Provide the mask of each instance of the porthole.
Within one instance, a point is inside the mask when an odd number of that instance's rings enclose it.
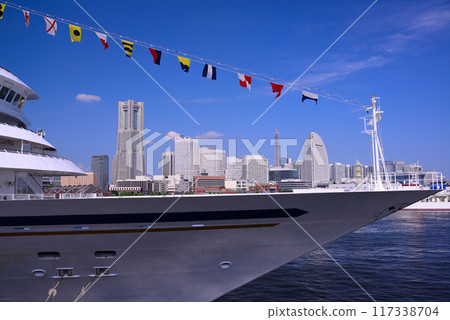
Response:
[[[59,252],[38,252],[38,257],[43,260],[49,260],[60,259],[60,255],[61,256]]]
[[[41,269],[35,269],[32,271],[32,275],[37,278],[42,278],[46,276],[47,274],[47,272],[45,270]]]
[[[230,261],[224,261],[220,263],[219,266],[220,269],[225,270],[230,268],[232,264]]]
[[[114,258],[116,255],[116,251],[96,251],[95,254],[96,257],[99,258]]]

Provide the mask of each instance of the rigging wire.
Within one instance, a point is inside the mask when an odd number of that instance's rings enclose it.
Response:
[[[122,40],[131,41],[135,45],[148,48],[149,47],[157,49],[161,49],[162,52],[173,56],[177,56],[181,55],[189,58],[193,61],[199,63],[204,63],[208,62],[212,64],[217,68],[228,72],[237,73],[244,73],[249,75],[258,80],[266,82],[272,82],[274,81],[281,82],[292,90],[301,91],[306,90],[313,91],[320,96],[327,99],[360,107],[365,107],[358,99],[346,99],[342,96],[334,93],[328,92],[320,88],[313,88],[295,82],[291,82],[284,79],[275,77],[261,73],[257,73],[247,69],[219,62],[212,59],[206,58],[174,49],[164,47],[160,45],[151,43],[133,38],[128,36],[124,36],[113,32],[108,32],[108,35],[112,38]],[[82,29],[94,32],[104,33],[104,30],[63,18],[27,7],[3,0],[3,3],[16,10],[25,10],[38,16],[45,17],[49,17],[56,20],[58,23],[76,25]]]

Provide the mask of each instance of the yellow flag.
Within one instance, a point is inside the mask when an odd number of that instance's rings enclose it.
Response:
[[[127,57],[131,58],[133,50],[133,42],[125,41],[126,40],[121,40],[122,43]]]
[[[4,9],[5,9],[5,5],[1,3],[0,4],[0,19],[4,18],[3,17]]]
[[[79,42],[81,41],[81,29],[80,27],[69,24],[70,33],[71,41],[74,42],[76,41]]]
[[[187,58],[182,58],[184,57],[177,56],[177,57],[179,60],[181,68],[183,71],[187,72],[189,71],[190,63],[191,60]]]

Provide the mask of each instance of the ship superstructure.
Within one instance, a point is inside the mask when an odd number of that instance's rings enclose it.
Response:
[[[27,101],[39,99],[38,95],[28,86],[13,74],[5,69],[0,68],[0,196],[8,198],[14,195],[38,195],[43,193],[42,186],[42,176],[71,175],[84,175],[83,171],[71,161],[58,156],[56,148],[44,138],[45,134],[41,129],[35,132],[28,129],[30,123],[23,113],[23,109]]]

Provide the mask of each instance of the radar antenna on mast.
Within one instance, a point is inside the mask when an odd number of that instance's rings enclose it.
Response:
[[[380,97],[376,97],[372,94],[371,101],[371,105],[366,108],[367,113],[371,113],[371,115],[362,118],[364,121],[364,131],[361,131],[371,136],[372,146],[373,174],[374,179],[373,184],[373,189],[379,191],[385,190],[391,188],[389,176],[386,168],[383,149],[378,132],[378,123],[381,119],[381,114],[384,113],[381,109],[380,102]]]

